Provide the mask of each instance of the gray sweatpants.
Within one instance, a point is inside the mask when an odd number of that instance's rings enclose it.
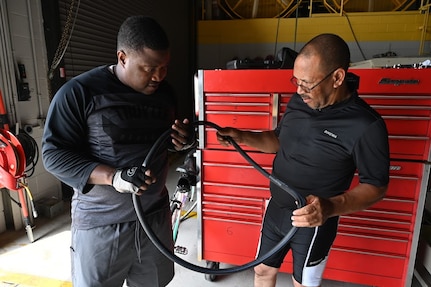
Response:
[[[72,269],[72,282],[74,287],[122,287],[125,279],[129,287],[152,286],[165,286],[172,280],[174,273],[174,264],[162,254],[158,250],[147,237],[140,224],[136,221],[105,226],[86,230],[72,229],[72,243],[71,247]],[[146,216],[153,230],[161,241],[172,250],[173,248],[171,222],[169,208]]]

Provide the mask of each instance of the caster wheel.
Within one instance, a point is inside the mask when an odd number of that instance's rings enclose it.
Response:
[[[211,269],[218,270],[220,265],[219,262],[216,262],[208,261],[206,265],[206,268]],[[205,279],[208,281],[212,281],[216,280],[216,275],[212,274],[205,274]]]

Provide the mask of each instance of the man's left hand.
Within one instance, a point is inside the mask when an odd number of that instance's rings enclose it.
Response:
[[[332,206],[331,202],[329,200],[312,195],[306,197],[307,203],[304,207],[297,209],[293,211],[292,220],[292,225],[296,227],[313,227],[320,226],[324,224],[328,218],[329,211]]]

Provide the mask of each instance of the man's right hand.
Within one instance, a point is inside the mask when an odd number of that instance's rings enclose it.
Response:
[[[112,179],[112,185],[118,192],[123,193],[134,193],[139,194],[143,189],[144,191],[148,186],[156,181],[151,177],[151,172],[148,170],[145,171],[142,167],[128,167],[130,168],[117,169]]]
[[[231,144],[231,140],[235,140],[234,141],[239,144],[242,143],[242,133],[243,132],[238,129],[230,127],[226,127],[218,130],[216,134],[217,135],[217,139],[221,145],[226,146],[232,145]]]

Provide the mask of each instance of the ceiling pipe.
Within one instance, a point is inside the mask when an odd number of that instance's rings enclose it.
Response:
[[[31,44],[32,55],[34,71],[34,74],[36,86],[36,95],[38,103],[39,112],[38,117],[38,119],[44,119],[45,117],[43,110],[41,99],[41,94],[40,81],[38,69],[38,63],[37,59],[38,59],[36,52],[35,38],[33,22],[31,4],[32,0],[27,0],[27,12],[29,25]],[[32,2],[36,3],[35,1]],[[39,18],[42,19],[42,17]]]

